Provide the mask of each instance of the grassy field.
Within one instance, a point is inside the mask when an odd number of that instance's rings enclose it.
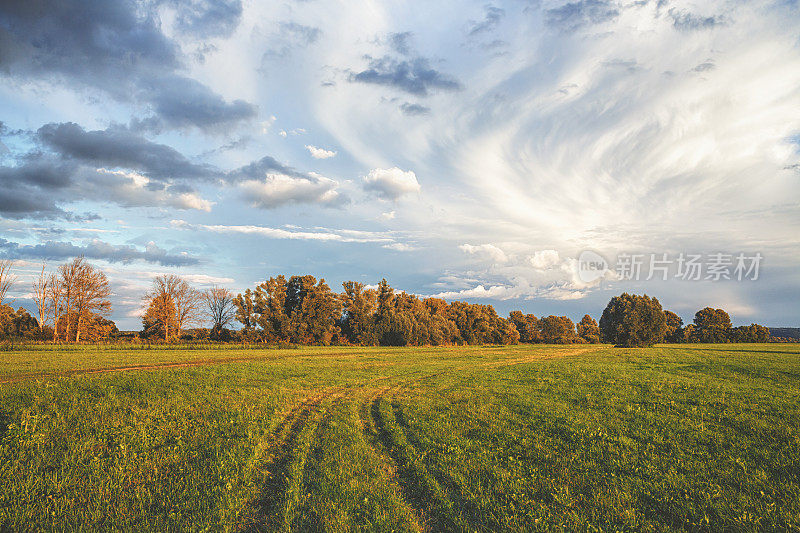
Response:
[[[800,531],[800,345],[767,345],[670,345],[638,350],[593,346],[515,346],[509,347],[160,350],[77,347],[0,352],[0,530],[317,531],[519,531],[552,530],[613,531]]]

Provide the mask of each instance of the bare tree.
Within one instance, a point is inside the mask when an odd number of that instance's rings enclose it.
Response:
[[[220,330],[229,324],[235,318],[236,308],[233,303],[234,299],[233,295],[228,289],[221,287],[215,286],[203,293],[203,297],[206,307],[206,311],[213,324],[213,328]]]
[[[53,341],[58,340],[58,322],[64,310],[64,287],[62,279],[59,275],[50,273],[48,280],[47,300],[49,311],[53,320]]]
[[[163,329],[164,339],[168,341],[173,334],[178,337],[184,328],[197,324],[202,319],[203,301],[202,294],[189,286],[187,282],[178,276],[174,275],[162,275],[153,279],[151,291],[144,298],[148,306],[144,319],[145,327],[153,329]]]
[[[51,308],[48,296],[50,291],[49,285],[51,276],[46,273],[46,264],[43,263],[39,276],[32,282],[32,289],[33,299],[36,306],[38,316],[40,333],[43,332],[44,327],[50,319],[51,315],[50,310]]]
[[[173,297],[176,313],[176,321],[179,335],[186,328],[200,324],[203,316],[203,298],[201,293],[192,287],[184,280],[180,279]]]
[[[17,278],[12,272],[12,268],[14,265],[14,261],[9,259],[0,260],[0,305],[2,305],[9,291],[15,282]]]

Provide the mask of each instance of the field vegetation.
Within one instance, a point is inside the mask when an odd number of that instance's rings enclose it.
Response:
[[[40,347],[3,352],[0,379],[0,530],[384,531],[688,530],[781,531],[800,529],[800,347],[788,344],[662,345],[637,350],[586,344],[388,348],[372,347],[309,347],[293,349],[128,349],[93,346]]]

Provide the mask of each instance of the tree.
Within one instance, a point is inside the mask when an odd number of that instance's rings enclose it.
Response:
[[[741,326],[734,328],[733,327],[731,340],[734,342],[743,343],[762,343],[769,342],[770,336],[770,331],[767,327],[757,324],[752,324],[748,326]]]
[[[37,310],[40,333],[43,333],[43,329],[50,320],[52,316],[52,307],[49,300],[51,275],[46,274],[46,266],[43,262],[41,271],[38,277],[32,282],[32,296]]]
[[[64,309],[64,287],[62,279],[59,275],[51,273],[48,278],[48,283],[47,296],[49,312],[53,321],[53,341],[58,340],[59,336],[58,334],[59,330],[58,318],[60,317]]]
[[[539,321],[535,315],[531,314],[524,314],[520,311],[512,311],[509,316],[509,320],[516,328],[520,336],[519,342],[524,343],[532,343],[541,342],[541,335],[539,329]]]
[[[694,333],[694,342],[711,343],[720,343],[731,342],[732,325],[728,313],[721,309],[716,309],[709,307],[705,307],[696,313],[694,319],[695,330]]]
[[[58,267],[57,275],[49,278],[46,284],[50,286],[49,292],[45,289],[44,293],[49,295],[51,310],[54,322],[54,340],[59,338],[59,329],[63,324],[64,338],[68,342],[74,339],[78,343],[85,330],[85,321],[89,319],[94,315],[104,315],[111,311],[111,304],[109,298],[111,294],[110,284],[105,274],[85,261],[84,257],[80,256]]]
[[[377,307],[377,291],[370,289],[366,290],[363,283],[348,281],[342,284],[344,290],[343,302],[342,331],[350,343],[361,345],[372,345],[377,344],[374,325],[374,317]]]
[[[233,304],[236,310],[235,313],[235,319],[242,324],[245,330],[249,332],[256,327],[258,321],[253,300],[253,292],[251,289],[247,289],[244,293],[236,296],[233,301]]]
[[[666,330],[665,331],[665,341],[671,343],[676,343],[680,342],[683,334],[683,321],[680,316],[673,312],[665,309]]]
[[[77,315],[76,334],[75,340],[79,343],[83,324],[92,314],[101,316],[111,311],[111,304],[109,300],[111,293],[110,285],[105,273],[84,262],[81,257],[81,263],[74,292],[75,298],[75,303],[74,307]]]
[[[198,324],[202,317],[203,303],[203,298],[200,292],[194,289],[184,280],[178,276],[164,274],[153,279],[151,290],[144,298],[149,307],[143,317],[143,324],[145,331],[163,333],[165,341],[169,341],[171,336],[180,337],[181,332],[189,326]]]
[[[0,260],[0,305],[2,305],[11,288],[17,279],[15,275],[13,274],[12,269],[14,265],[14,261],[9,259]]]
[[[16,311],[9,305],[0,305],[0,338],[15,338],[30,337],[34,335],[39,325],[36,319],[29,314],[24,308],[20,307]]]
[[[155,281],[154,279],[152,292],[145,296],[147,304],[147,308],[142,318],[144,336],[148,336],[163,337],[164,341],[169,341],[171,336],[178,336],[175,305],[169,289],[164,286],[164,280]]]
[[[590,315],[586,314],[577,325],[577,332],[578,336],[588,343],[600,343],[600,330],[597,323]]]
[[[541,336],[544,343],[551,344],[568,344],[581,342],[575,331],[575,326],[572,320],[565,316],[550,316],[544,317],[539,320],[539,327]]]
[[[216,340],[222,335],[225,327],[233,320],[236,315],[237,308],[234,304],[234,299],[232,294],[229,290],[222,287],[215,286],[205,291],[202,295],[208,316],[211,320],[212,324],[211,338]]]
[[[646,295],[642,296],[624,293],[622,295],[612,298],[602,314],[599,325],[603,341],[613,343],[618,347],[642,347],[651,346],[663,340],[666,330],[666,316],[659,301]]]

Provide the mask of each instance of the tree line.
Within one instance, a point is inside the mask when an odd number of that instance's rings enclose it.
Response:
[[[425,298],[393,289],[384,278],[375,288],[356,281],[345,281],[339,294],[313,275],[276,276],[235,296],[228,288],[215,286],[201,292],[180,276],[166,274],[155,277],[143,299],[142,330],[135,336],[142,339],[168,342],[190,338],[202,338],[216,341],[329,345],[400,346],[539,343],[562,344],[611,342],[619,346],[646,346],[661,342],[768,342],[770,330],[757,324],[733,328],[728,314],[722,309],[705,308],[697,312],[692,324],[684,325],[678,314],[663,309],[656,298],[625,294],[612,298],[598,322],[587,314],[576,325],[568,316],[537,316],[513,310],[508,317],[499,316],[493,306],[430,297]],[[106,275],[79,256],[48,273],[44,265],[30,287],[37,317],[20,307],[17,311],[3,302],[15,281],[10,260],[0,261],[0,336],[68,342],[108,340],[120,336],[116,325],[105,317],[111,312],[111,289]]]

